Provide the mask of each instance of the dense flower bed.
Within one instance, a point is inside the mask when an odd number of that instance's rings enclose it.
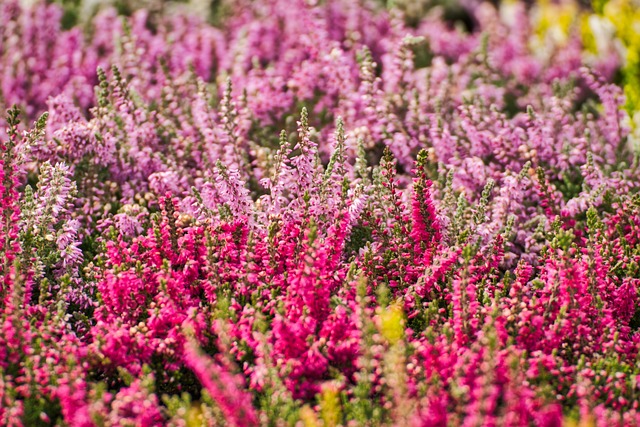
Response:
[[[413,11],[401,1],[395,9],[368,0],[237,0],[220,3],[209,21],[186,12],[136,11],[126,17],[107,7],[88,19],[73,19],[73,5],[0,1],[0,106],[8,110],[0,136],[0,425],[15,426],[288,426],[481,426],[640,425],[640,195],[639,153],[635,141],[634,39],[608,18],[625,2],[599,2],[592,12],[575,5],[463,2]]]

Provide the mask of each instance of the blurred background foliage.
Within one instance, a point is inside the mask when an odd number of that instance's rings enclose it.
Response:
[[[556,43],[562,44],[574,30],[580,32],[585,51],[599,56],[616,49],[625,60],[619,72],[616,83],[623,87],[626,98],[625,108],[629,114],[631,131],[630,144],[640,148],[640,0],[523,0],[529,10],[538,39],[532,39],[533,49],[537,43],[541,46],[545,40],[551,39]],[[123,15],[129,15],[141,8],[148,9],[150,21],[156,15],[186,9],[201,16],[206,16],[213,25],[223,27],[235,0],[50,0],[64,6],[63,27],[68,28],[86,22],[102,8],[113,6]],[[453,26],[468,32],[475,31],[474,10],[483,2],[479,0],[353,0],[399,11],[409,26],[416,26],[425,17],[431,14],[438,14]],[[518,0],[488,0],[492,5],[500,10],[501,14],[508,15],[510,7]],[[308,0],[315,3],[328,2],[332,0]],[[26,4],[36,0],[25,0]]]

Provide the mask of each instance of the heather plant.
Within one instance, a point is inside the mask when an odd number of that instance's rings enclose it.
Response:
[[[461,2],[412,10],[379,2],[259,0],[221,3],[210,23],[185,11],[170,15],[159,9],[102,9],[81,18],[79,3],[23,5],[13,1],[0,4],[0,104],[9,108],[1,144],[0,425],[136,426],[543,425],[640,425],[638,386],[640,251],[638,157],[632,146],[628,89],[616,86],[616,71],[630,68],[615,52],[592,49],[582,19],[591,13],[575,4],[557,5],[561,20],[550,22],[551,4]]]

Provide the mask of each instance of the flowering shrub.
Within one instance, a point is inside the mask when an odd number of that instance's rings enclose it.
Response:
[[[82,21],[73,6],[36,2],[32,7],[10,0],[0,3],[0,103],[6,109],[0,149],[0,425],[15,426],[275,426],[640,425],[640,234],[639,159],[629,126],[629,104],[616,81],[617,71],[630,69],[617,51],[590,49],[589,40],[616,42],[598,33],[586,38],[584,25],[565,11],[580,11],[578,4],[563,4],[557,24],[549,19],[549,4],[467,2],[412,9],[407,2],[388,8],[371,1],[244,0],[219,3],[211,23],[186,11],[168,14],[141,9],[124,16],[109,7]]]

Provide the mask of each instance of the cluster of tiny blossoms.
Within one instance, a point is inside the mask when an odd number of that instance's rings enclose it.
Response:
[[[561,34],[540,32],[540,6],[510,1],[500,5],[471,0],[412,9],[406,1],[394,8],[372,0],[235,0],[212,2],[211,17],[198,17],[184,11],[102,9],[79,20],[78,2],[0,1],[0,106],[5,110],[0,137],[0,426],[483,426],[640,425],[640,155],[632,141],[623,89],[615,84],[625,57],[614,49],[596,53],[584,46],[585,29],[571,19]],[[615,44],[615,34],[593,34],[590,42]]]

